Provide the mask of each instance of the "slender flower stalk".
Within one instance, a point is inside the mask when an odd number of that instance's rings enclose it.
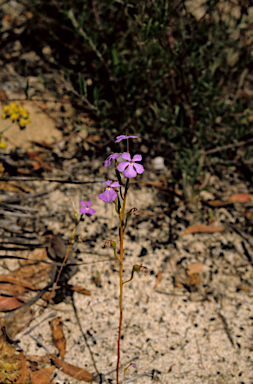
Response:
[[[124,230],[124,223],[125,211],[126,201],[127,191],[129,182],[128,178],[125,191],[125,195],[124,197],[122,210],[120,216],[120,234],[119,232],[120,238],[120,290],[119,303],[120,315],[119,320],[118,341],[117,363],[116,371],[116,375],[117,375],[116,379],[117,384],[119,383],[119,375],[120,353],[120,346],[121,334],[123,315],[123,284],[124,286],[123,279],[123,267],[124,255],[123,251],[124,237],[123,238]]]

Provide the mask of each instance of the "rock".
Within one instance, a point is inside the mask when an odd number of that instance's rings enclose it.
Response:
[[[164,162],[164,158],[160,156],[158,156],[152,160],[152,164],[155,170],[163,170],[165,167]]]

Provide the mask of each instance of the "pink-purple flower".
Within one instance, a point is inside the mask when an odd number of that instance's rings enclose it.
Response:
[[[88,202],[82,201],[80,201],[80,203],[83,207],[80,208],[79,213],[85,214],[89,216],[89,217],[96,212],[93,208],[91,208],[92,203],[90,202],[92,201],[86,201]]]
[[[115,143],[117,143],[124,139],[135,138],[140,138],[137,136],[133,136],[119,135],[121,136],[117,136],[116,139]]]
[[[121,154],[122,153],[114,153],[110,155],[104,162],[104,166],[107,167],[111,164],[111,160],[114,159],[118,158]]]
[[[132,159],[131,158],[130,154],[128,152],[124,152],[122,155],[122,157],[124,160],[128,160],[125,162],[121,162],[117,167],[117,168],[119,172],[123,172],[123,175],[128,178],[133,178],[137,176],[137,174],[141,174],[144,172],[144,168],[141,164],[135,163],[142,160],[142,156],[139,154],[134,155]]]
[[[117,193],[113,188],[119,187],[121,186],[118,181],[106,180],[108,181],[104,182],[107,186],[105,190],[100,194],[99,195],[99,199],[103,200],[104,202],[108,203],[115,200],[117,197]]]

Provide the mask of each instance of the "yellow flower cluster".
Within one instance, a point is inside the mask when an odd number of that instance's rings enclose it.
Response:
[[[21,130],[25,129],[27,124],[31,122],[28,111],[21,106],[17,105],[15,102],[11,102],[10,105],[5,105],[3,106],[3,110],[2,119],[6,119],[10,118],[14,123],[15,121],[18,123]]]
[[[0,149],[4,149],[6,146],[6,144],[4,140],[3,141],[3,136],[1,132],[0,135]],[[0,174],[1,172],[1,162],[0,164]]]

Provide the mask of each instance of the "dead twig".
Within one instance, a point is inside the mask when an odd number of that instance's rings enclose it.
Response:
[[[53,317],[57,316],[57,312],[55,311],[53,312],[48,315],[37,324],[32,327],[26,331],[23,335],[23,336],[29,334],[37,327],[45,321],[52,317]]]
[[[203,362],[202,355],[199,345],[197,336],[196,335],[195,333],[195,338],[198,352],[200,356],[200,362],[203,369],[205,369]]]
[[[100,376],[99,372],[97,368],[95,359],[92,351],[88,343],[88,340],[84,332],[83,331],[79,317],[77,309],[75,304],[74,297],[73,295],[72,297],[72,304],[77,322],[82,335],[86,345],[89,351],[91,358],[92,361],[96,372],[98,376]]]
[[[218,311],[216,311],[216,312],[222,321],[224,328],[224,329],[231,344],[233,348],[236,348],[230,331],[229,328],[228,323],[225,317]]]
[[[63,264],[64,263],[50,261],[37,259],[31,259],[24,257],[12,255],[0,255],[0,259],[10,259],[25,260],[30,261],[30,263],[25,265],[34,266],[32,265],[37,265],[38,263],[47,264],[54,266],[64,266],[62,267],[69,266],[75,266],[88,265],[103,262],[115,260],[114,259],[113,257],[106,259],[100,260],[96,260],[91,262],[87,262],[73,263],[71,262]],[[99,253],[89,252],[85,252],[88,254],[94,254],[99,255],[99,254]],[[9,247],[4,250],[9,251]],[[104,256],[103,254],[100,254],[101,255]]]
[[[103,28],[100,18],[99,10],[100,12],[99,5],[99,1],[97,0],[92,0],[92,7],[96,22],[98,29],[100,32],[104,29]]]
[[[252,247],[253,247],[253,239],[252,239],[245,233],[239,229],[236,225],[230,224],[229,225],[230,229],[231,228],[238,234]],[[251,261],[252,263],[252,260]]]
[[[239,147],[253,143],[253,138],[252,138],[248,140],[226,145],[218,147],[205,151],[206,155],[212,154],[218,152],[225,150],[234,148]]]
[[[169,292],[158,290],[156,288],[155,292],[162,294],[163,294],[171,296],[182,297],[186,297],[184,296],[190,297],[189,295],[185,293],[186,294],[178,294],[171,292]]]
[[[83,95],[77,92],[69,81],[65,79],[65,77],[63,73],[62,74],[61,79],[65,85],[67,89],[77,96],[87,104],[90,109],[90,110],[94,110],[98,115],[99,113],[99,112],[97,108],[94,104],[91,104],[87,98]]]
[[[37,339],[33,336],[31,334],[30,336],[37,344],[38,345],[44,349],[47,353],[49,355],[50,355],[50,351],[45,347],[43,343],[42,343]]]

